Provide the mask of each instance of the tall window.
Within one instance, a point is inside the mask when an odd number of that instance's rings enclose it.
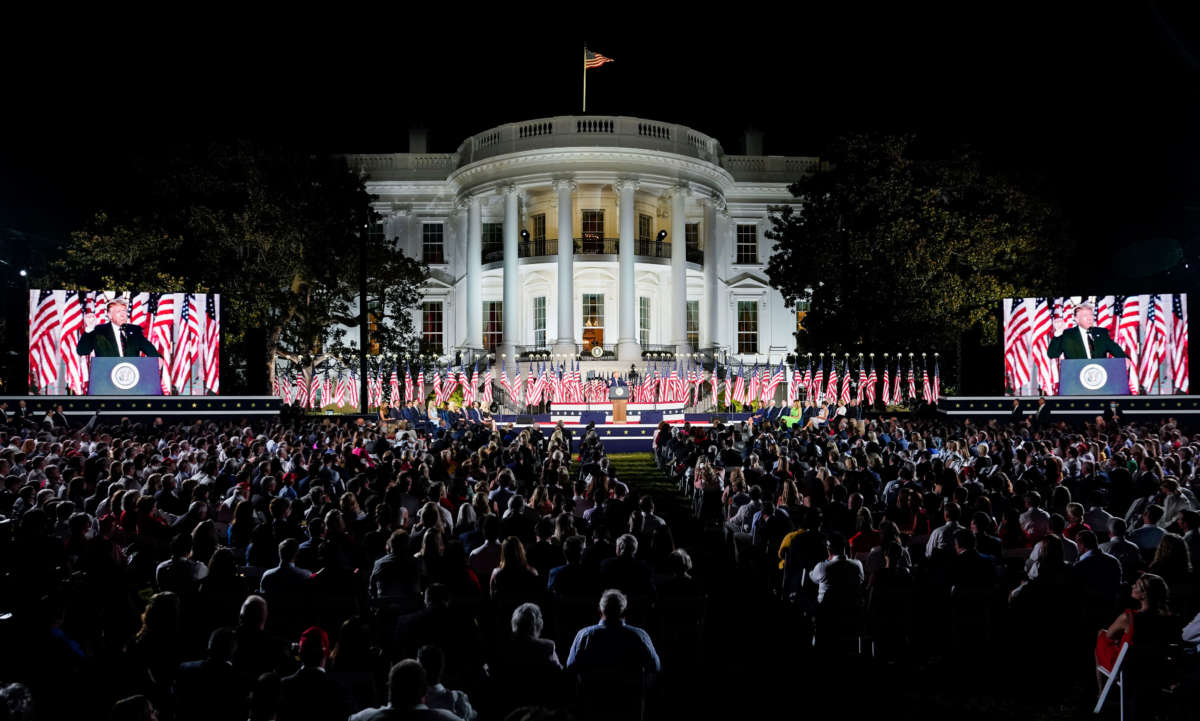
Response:
[[[501,345],[503,333],[503,301],[483,301],[483,338],[484,348],[489,351],[495,351]]]
[[[687,341],[690,346],[694,350],[698,348],[699,311],[699,300],[686,301],[686,327]]]
[[[440,355],[443,351],[443,304],[439,301],[422,302],[422,342],[421,353],[434,353]]]
[[[546,297],[540,296],[534,298],[533,314],[534,318],[533,326],[534,328],[534,345],[537,347],[545,347],[546,343]]]
[[[540,213],[532,216],[532,240],[538,242],[544,242],[546,237],[546,218],[544,213]]]
[[[736,230],[736,264],[757,264],[757,224],[738,224]]]
[[[687,223],[685,226],[685,244],[688,251],[695,251],[699,250],[699,223]]]
[[[383,219],[373,215],[368,225],[368,238],[372,243],[381,242],[384,238],[384,234]]]
[[[638,219],[638,241],[648,242],[652,239],[653,229],[653,218],[649,215],[643,214],[639,214]]]
[[[494,262],[502,259],[503,251],[503,223],[482,223],[482,256],[483,262]]]
[[[758,350],[758,301],[737,301],[737,308],[738,320],[737,337],[738,354],[756,354]]]
[[[443,223],[422,223],[422,259],[427,264],[444,264]]]
[[[583,324],[585,328],[604,328],[604,298],[603,294],[583,294],[582,298],[583,320]]]
[[[647,297],[639,297],[639,342],[643,347],[649,345],[650,329],[650,299]]]

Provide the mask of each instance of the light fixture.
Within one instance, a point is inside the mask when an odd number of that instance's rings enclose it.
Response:
[[[666,238],[668,234],[666,230],[662,228],[658,233],[656,238],[657,242],[662,242]]]

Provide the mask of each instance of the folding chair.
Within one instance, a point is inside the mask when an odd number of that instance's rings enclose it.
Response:
[[[1125,675],[1123,663],[1129,649],[1129,642],[1124,642],[1121,648],[1111,670],[1106,669],[1098,665],[1097,670],[1108,679],[1107,680],[1099,696],[1093,711],[1094,714],[1099,714],[1114,683],[1119,687],[1120,719],[1124,721],[1125,701]]]

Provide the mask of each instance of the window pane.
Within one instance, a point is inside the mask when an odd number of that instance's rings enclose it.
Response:
[[[538,347],[544,347],[546,344],[546,299],[544,296],[534,297],[534,345]]]
[[[603,294],[583,294],[582,300],[583,314],[583,323],[584,327],[604,327],[604,298]]]
[[[737,340],[739,354],[756,354],[758,350],[757,327],[757,317],[758,303],[754,301],[738,301],[737,306],[738,319]]]
[[[686,325],[687,339],[690,346],[695,350],[698,346],[699,310],[699,301],[695,300],[686,302]]]
[[[758,262],[757,257],[757,226],[753,224],[737,224],[736,264],[755,264]]]
[[[423,302],[422,307],[422,353],[429,353],[442,354],[443,350],[442,340],[443,328],[442,302]]]
[[[643,214],[639,214],[638,231],[638,240],[643,241],[647,241],[651,240],[652,232],[652,220],[651,216]]]
[[[442,223],[423,223],[422,230],[423,259],[426,264],[444,264],[443,227]]]
[[[686,247],[689,249],[695,250],[699,248],[699,240],[698,223],[687,223],[685,226],[685,237]]]
[[[582,223],[582,230],[585,236],[592,235],[598,238],[602,238],[604,233],[604,212],[601,208],[597,210],[583,210]]]
[[[533,224],[532,239],[535,241],[544,241],[546,236],[545,235],[546,226],[545,225],[545,213],[533,215]]]
[[[650,321],[650,299],[647,297],[639,297],[639,343],[643,346],[649,345]]]
[[[503,252],[503,223],[482,223],[482,262],[494,262],[502,260]]]
[[[499,346],[502,340],[503,334],[502,322],[503,318],[503,301],[483,301],[483,341],[485,349],[489,351],[495,351]]]

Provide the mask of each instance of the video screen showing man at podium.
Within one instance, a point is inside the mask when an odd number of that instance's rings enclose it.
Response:
[[[37,395],[84,395],[97,393],[203,395],[219,393],[220,296],[212,293],[172,293],[59,290],[30,290],[29,323],[29,393]],[[100,379],[96,373],[116,372],[119,366],[119,379]]]
[[[1189,392],[1187,294],[1130,295],[1047,297],[1004,299],[1002,305],[1004,337],[1005,385],[1008,394],[1017,396],[1095,394],[1185,394]]]

